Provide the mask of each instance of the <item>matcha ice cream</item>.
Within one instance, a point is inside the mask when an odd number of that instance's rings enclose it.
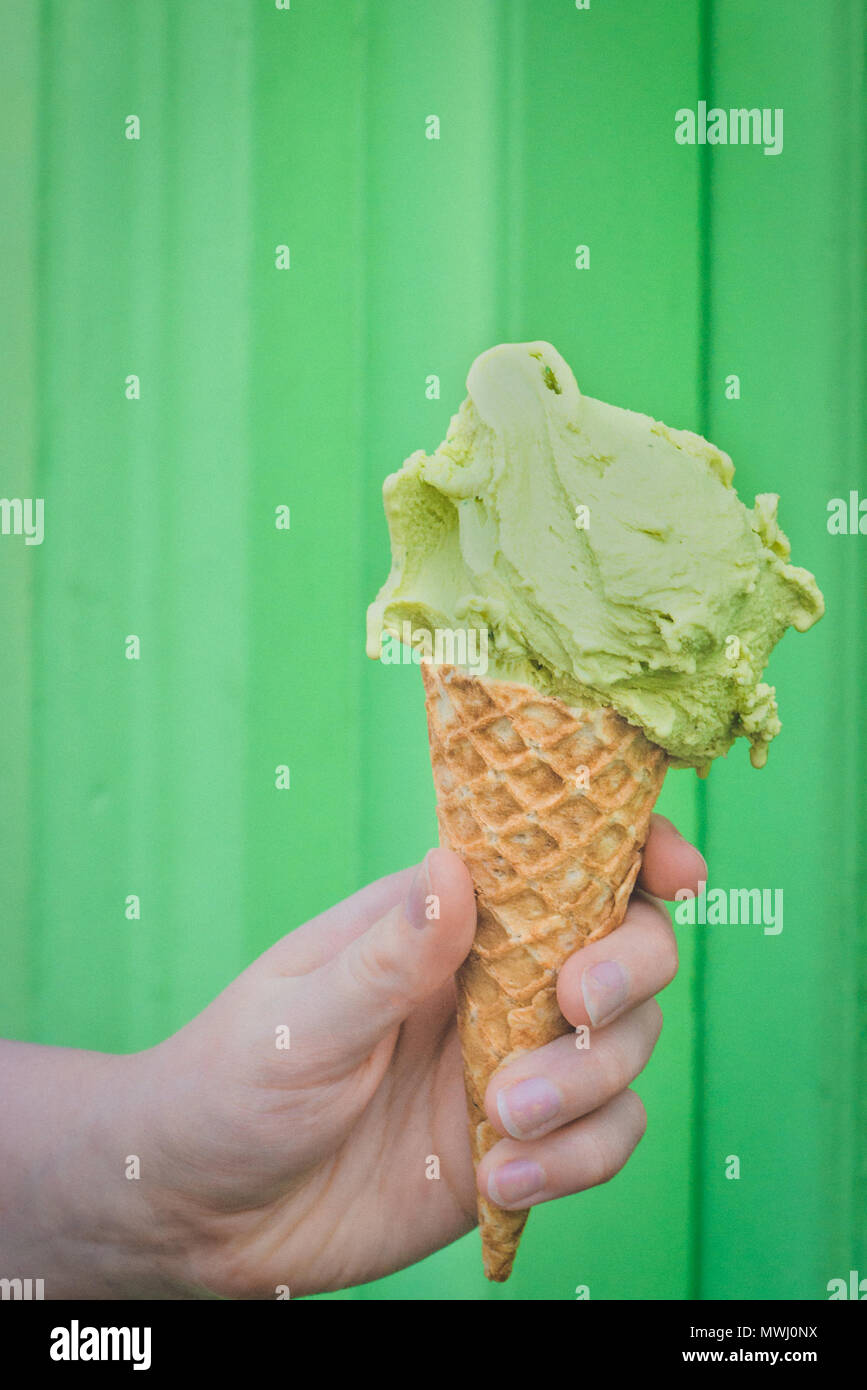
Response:
[[[790,545],[776,523],[777,495],[762,493],[748,509],[732,487],[731,458],[699,436],[582,395],[567,363],[549,343],[537,342],[496,346],[477,358],[467,378],[468,395],[450,424],[446,439],[431,456],[417,451],[383,486],[392,550],[392,572],[368,614],[368,655],[379,657],[384,632],[486,629],[489,674],[521,682],[574,706],[610,706],[668,752],[675,764],[704,767],[742,735],[750,740],[753,765],[765,763],[768,744],[780,729],[774,690],[760,679],[772,649],[790,625],[803,632],[823,614],[823,599],[810,572],[788,564]]]

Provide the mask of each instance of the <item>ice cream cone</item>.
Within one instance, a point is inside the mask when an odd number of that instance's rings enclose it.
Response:
[[[463,1054],[472,1152],[475,1167],[499,1137],[485,1117],[484,1098],[489,1079],[502,1064],[571,1030],[555,999],[557,974],[565,959],[581,946],[610,932],[621,923],[638,871],[652,811],[669,763],[666,753],[611,709],[573,709],[524,685],[469,675],[454,666],[422,664],[441,842],[460,854],[473,876],[479,919],[473,947],[458,975],[458,1022]],[[480,1196],[477,1204],[486,1276],[499,1282],[508,1279],[527,1213],[503,1211]]]

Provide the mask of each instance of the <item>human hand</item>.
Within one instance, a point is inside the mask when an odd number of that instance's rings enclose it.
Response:
[[[439,848],[420,865],[376,882],[285,937],[258,959],[192,1022],[157,1047],[126,1060],[139,1075],[139,1093],[150,1098],[141,1149],[152,1229],[167,1232],[166,1258],[180,1297],[270,1298],[284,1285],[293,1297],[363,1283],[415,1262],[475,1225],[476,1182],[470,1158],[453,978],[473,939],[475,904],[470,878],[458,856]],[[568,1023],[598,1029],[586,1052],[567,1035],[502,1067],[489,1084],[485,1106],[501,1139],[479,1165],[479,1188],[501,1206],[521,1208],[605,1182],[623,1166],[645,1129],[645,1110],[629,1086],[646,1064],[661,1030],[661,1012],[653,996],[674,977],[678,958],[668,914],[646,894],[669,897],[706,875],[701,857],[664,818],[654,815],[637,892],[619,929],[570,956],[559,974],[558,1001]],[[423,908],[428,893],[439,897],[439,919],[428,920]],[[439,1157],[440,1181],[426,1178],[428,1156]]]

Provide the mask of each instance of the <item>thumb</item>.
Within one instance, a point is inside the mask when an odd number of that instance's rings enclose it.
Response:
[[[365,1055],[454,973],[471,948],[476,920],[475,900],[471,878],[459,855],[440,847],[429,851],[418,867],[406,897],[349,944],[316,974],[320,986],[315,1027],[331,1053],[338,1049],[345,1060]]]

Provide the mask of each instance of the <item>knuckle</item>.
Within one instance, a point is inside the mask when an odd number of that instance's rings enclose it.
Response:
[[[654,998],[648,1001],[647,1008],[648,1011],[647,1016],[651,1026],[652,1035],[651,1050],[660,1036],[662,1030],[664,1019],[663,1011],[658,1001]]]
[[[636,1143],[643,1137],[646,1131],[648,1119],[645,1105],[637,1093],[628,1089],[623,1095],[628,1104],[632,1121],[635,1127]]]
[[[669,925],[668,911],[661,899],[654,896],[642,889],[636,891],[631,900],[627,912],[628,919],[635,925],[641,925],[647,930],[652,932],[661,927]]]
[[[596,1124],[587,1134],[588,1150],[587,1158],[588,1186],[596,1186],[606,1184],[622,1170],[646,1130],[647,1118],[643,1103],[635,1093],[627,1090],[623,1094],[623,1105],[603,1123]]]
[[[377,938],[375,933],[363,942],[360,949],[344,952],[344,966],[351,981],[363,994],[385,999],[396,1006],[406,1002],[408,995],[407,987],[394,956],[387,943]]]
[[[615,1141],[612,1127],[600,1124],[593,1129],[588,1136],[587,1173],[587,1186],[591,1187],[606,1184],[619,1172],[625,1161],[626,1157],[621,1148]]]
[[[677,972],[679,964],[677,941],[669,920],[666,915],[664,926],[661,935],[659,954],[659,958],[664,980],[666,984],[670,983],[674,978]]]
[[[655,899],[646,898],[636,903],[633,910],[634,925],[639,926],[646,932],[648,942],[652,948],[652,960],[655,974],[659,975],[665,984],[670,983],[677,973],[679,962],[677,941],[667,909],[661,902]]]
[[[595,1059],[598,1089],[601,1095],[607,1099],[619,1094],[635,1076],[634,1061],[624,1040],[619,1036],[606,1036],[604,1034],[595,1041]]]

